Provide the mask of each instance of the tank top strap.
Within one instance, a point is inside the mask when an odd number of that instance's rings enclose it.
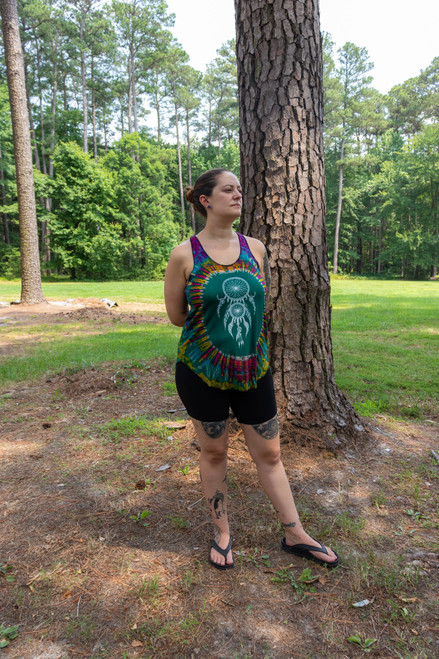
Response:
[[[244,255],[259,269],[259,265],[249,246],[249,245],[245,236],[239,233],[237,233],[240,243],[241,250],[240,255],[240,259],[242,259]]]
[[[194,261],[194,266],[198,265],[209,257],[204,250],[199,240],[196,235],[191,235],[190,240]]]

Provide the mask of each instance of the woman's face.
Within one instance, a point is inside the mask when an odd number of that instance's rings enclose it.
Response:
[[[229,217],[235,219],[239,217],[241,213],[242,201],[242,191],[241,186],[236,176],[230,172],[223,172],[218,178],[215,186],[210,196],[206,197],[207,203],[211,207],[207,209],[209,213],[219,216]]]

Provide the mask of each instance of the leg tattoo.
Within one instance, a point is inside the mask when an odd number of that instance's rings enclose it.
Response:
[[[212,498],[208,498],[208,503],[212,508],[215,515],[216,519],[219,519],[226,514],[224,494],[217,490],[215,494]]]
[[[274,439],[277,435],[279,431],[279,427],[277,415],[274,418],[266,422],[260,424],[252,425],[253,429],[257,432],[258,435],[267,440]]]
[[[204,431],[209,437],[214,439],[220,437],[224,433],[226,426],[227,420],[223,421],[215,422],[201,422],[201,425]]]
[[[220,542],[222,533],[220,529],[217,525],[214,525],[214,539],[217,544]]]
[[[282,523],[282,526],[285,528],[294,528],[297,524],[293,522],[291,523]]]

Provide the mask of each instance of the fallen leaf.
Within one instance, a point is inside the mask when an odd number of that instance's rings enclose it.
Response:
[[[131,647],[143,647],[143,643],[137,640],[135,640],[131,643]]]
[[[398,596],[398,600],[399,599],[405,603],[413,603],[421,601],[418,599],[420,598],[414,597],[408,598],[406,597]]]
[[[183,429],[185,428],[187,424],[186,423],[174,422],[166,422],[165,426],[169,429]]]

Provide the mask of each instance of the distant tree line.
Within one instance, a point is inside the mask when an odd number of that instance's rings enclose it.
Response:
[[[199,226],[184,200],[184,189],[205,169],[223,165],[239,174],[238,113],[235,41],[225,42],[203,75],[188,65],[188,56],[172,35],[173,18],[164,0],[115,0],[106,4],[99,0],[21,0],[19,7],[33,151],[42,269],[47,274],[96,279],[161,277],[171,248]],[[368,51],[348,42],[335,54],[330,35],[324,34],[325,145],[327,188],[327,220],[331,263],[335,272],[422,278],[436,275],[438,261],[439,143],[439,57],[417,77],[393,88],[386,97],[373,89]],[[18,218],[11,124],[6,84],[0,84],[0,276],[19,277]],[[145,126],[145,115],[154,112],[156,131]],[[0,53],[0,77],[4,79],[4,59]]]

